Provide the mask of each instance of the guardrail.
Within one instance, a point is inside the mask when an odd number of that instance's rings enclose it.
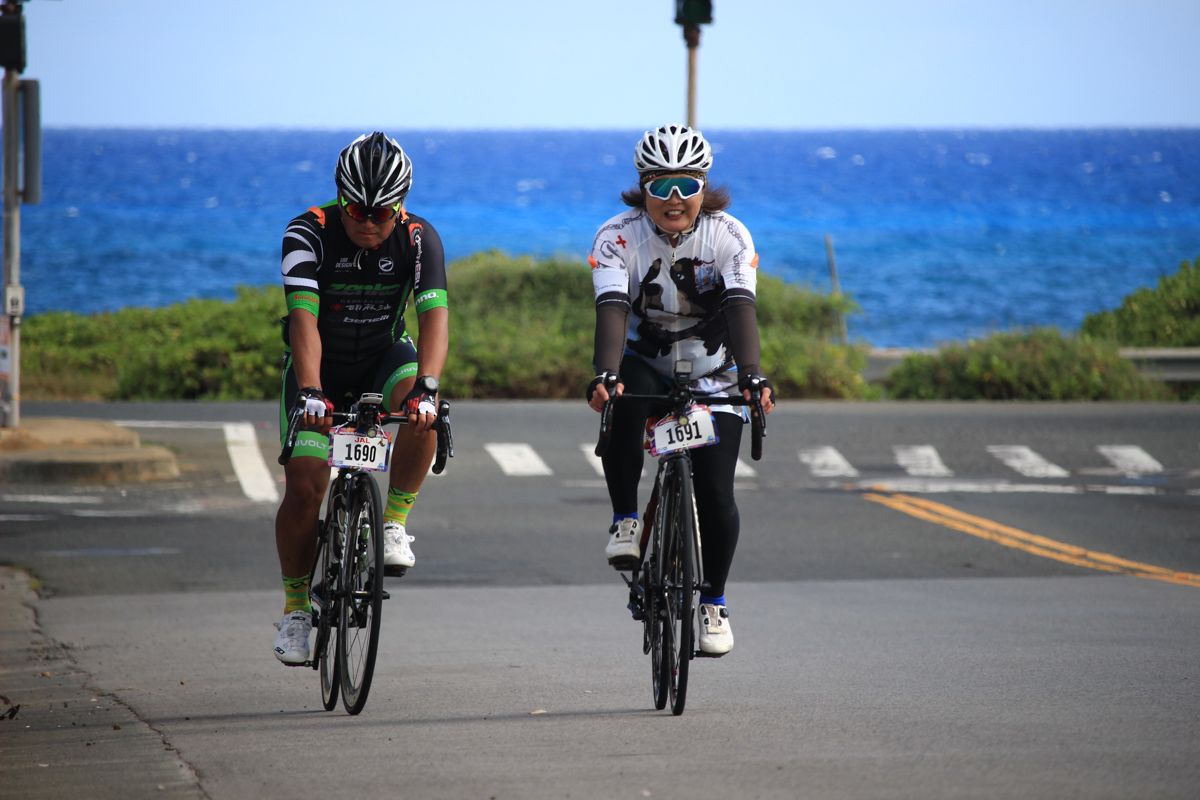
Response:
[[[1120,356],[1133,362],[1142,374],[1167,382],[1200,382],[1200,348],[1119,348]],[[866,366],[862,373],[865,380],[871,383],[885,382],[888,371],[896,366],[910,354],[934,351],[908,348],[877,348],[869,351]]]

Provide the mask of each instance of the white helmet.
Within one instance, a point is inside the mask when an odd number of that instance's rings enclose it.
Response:
[[[712,164],[712,150],[700,132],[683,125],[668,125],[645,133],[635,150],[635,166],[639,173],[686,172],[707,173]]]
[[[339,157],[335,173],[335,181],[341,192],[349,202],[375,207],[391,206],[402,202],[412,185],[412,163],[397,142],[379,131],[360,137],[343,149]]]

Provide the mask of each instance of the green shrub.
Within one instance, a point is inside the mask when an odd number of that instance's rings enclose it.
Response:
[[[953,344],[940,348],[936,353],[911,355],[889,373],[889,396],[898,399],[1010,400],[1150,400],[1171,399],[1171,392],[1162,384],[1142,377],[1131,362],[1121,358],[1112,343],[1094,341],[1084,337],[1064,336],[1054,328],[1040,328],[1029,331],[999,333],[965,344]]]
[[[234,302],[195,299],[158,309],[132,308],[92,315],[55,312],[31,317],[24,321],[23,394],[29,398],[151,399],[267,399],[277,395],[282,351],[278,322],[285,309],[279,289],[239,287]]]
[[[1090,337],[1112,341],[1122,346],[1137,347],[1200,347],[1200,257],[1192,263],[1183,261],[1178,273],[1160,278],[1156,289],[1145,287],[1127,296],[1118,309],[1087,315],[1082,326],[1082,332]]]
[[[23,393],[27,399],[273,399],[278,396],[282,350],[278,320],[284,313],[283,293],[279,287],[239,288],[235,301],[195,300],[158,309],[137,308],[91,315],[53,312],[25,319]],[[590,271],[583,261],[559,258],[536,261],[528,256],[510,257],[493,250],[451,263],[448,269],[450,308],[450,350],[442,385],[450,398],[579,398],[594,372],[591,362],[594,331],[593,292]],[[784,397],[862,397],[871,392],[858,375],[865,358],[864,348],[833,345],[827,339],[837,328],[837,314],[856,311],[849,299],[824,296],[760,274],[758,308],[765,370]],[[419,330],[411,307],[406,324],[415,337]]]

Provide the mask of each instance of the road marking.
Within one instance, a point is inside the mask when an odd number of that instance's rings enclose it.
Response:
[[[1164,466],[1137,445],[1099,445],[1095,449],[1118,470],[1128,475],[1134,475],[1150,473],[1159,473],[1164,471]]]
[[[488,443],[483,446],[507,476],[534,476],[553,475],[552,471],[529,444],[522,443]]]
[[[104,518],[108,517],[127,518],[149,516],[152,512],[147,510],[83,509],[76,509],[69,512],[73,516],[88,518]]]
[[[917,477],[952,477],[954,473],[942,461],[937,451],[933,446],[925,445],[917,446],[892,446],[897,463],[904,468],[909,475]]]
[[[595,455],[595,444],[582,443],[578,446],[585,458],[592,467],[597,475],[604,478],[604,471],[601,458]]]
[[[1042,478],[1062,478],[1069,477],[1069,471],[1050,462],[1043,457],[1026,446],[1016,445],[993,445],[986,447],[987,451],[1000,460],[1004,464],[1025,477]]]
[[[1162,490],[1154,487],[1146,486],[1124,486],[1102,485],[1088,485],[1086,489],[1090,492],[1099,492],[1107,494],[1120,495],[1150,495],[1165,494]]]
[[[182,552],[177,548],[150,547],[148,548],[134,548],[118,549],[104,548],[73,550],[51,551],[43,551],[39,555],[50,557],[85,557],[118,556],[174,555]]]
[[[735,478],[753,478],[757,477],[757,471],[751,466],[739,458],[735,467]]]
[[[1052,484],[1016,484],[1001,480],[995,481],[981,481],[933,479],[928,480],[914,479],[880,479],[860,481],[855,487],[861,489],[873,489],[884,491],[916,493],[920,494],[960,492],[979,493],[1036,493],[1059,494],[1084,494],[1084,487],[1074,485]]]
[[[1174,571],[1067,544],[1003,525],[987,519],[967,514],[942,504],[901,494],[889,495],[866,493],[865,498],[915,517],[967,533],[980,538],[1040,556],[1083,567],[1192,586],[1200,588],[1200,575]]]
[[[94,496],[54,495],[3,495],[0,499],[6,502],[21,503],[71,504],[73,503],[90,504],[102,502],[102,498]]]
[[[124,427],[149,428],[209,429],[220,430],[228,423],[206,421],[171,421],[149,420],[116,420],[112,423]]]
[[[813,447],[801,448],[798,453],[800,461],[808,466],[812,475],[816,477],[855,477],[860,474],[839,451],[830,446]]]
[[[228,452],[236,475],[244,493],[251,500],[257,502],[279,502],[279,495],[275,479],[268,470],[252,424],[247,422],[240,423],[224,423],[223,428]]]

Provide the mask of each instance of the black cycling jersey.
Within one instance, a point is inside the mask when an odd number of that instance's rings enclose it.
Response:
[[[447,307],[444,253],[440,237],[428,220],[402,211],[391,235],[378,247],[366,250],[353,243],[346,232],[335,200],[297,215],[288,226],[283,241],[281,266],[289,313],[299,307],[317,316],[323,359],[354,363],[378,358],[406,333],[403,315],[411,291],[418,314],[436,307]]]

